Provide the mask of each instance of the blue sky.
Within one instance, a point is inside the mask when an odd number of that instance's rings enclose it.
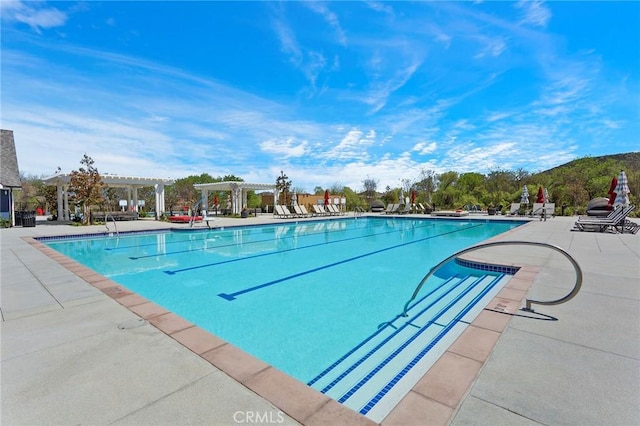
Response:
[[[1,128],[14,130],[20,171],[30,175],[51,175],[59,167],[66,173],[78,168],[84,152],[92,157],[99,172],[131,176],[180,178],[205,172],[215,177],[233,174],[249,182],[272,183],[283,169],[296,188],[311,191],[317,186],[345,185],[361,191],[364,178],[377,179],[379,189],[401,186],[401,179],[417,180],[421,170],[489,173],[492,169],[541,171],[580,157],[639,151],[640,142],[640,2],[204,2],[3,2],[2,6]]]

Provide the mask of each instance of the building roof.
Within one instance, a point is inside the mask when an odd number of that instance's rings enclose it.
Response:
[[[146,186],[153,186],[160,183],[167,185],[172,185],[175,181],[172,179],[154,178],[121,176],[106,174],[104,175],[100,175],[102,183],[110,187]],[[58,173],[43,179],[43,184],[56,186],[59,182],[63,184],[68,184],[71,178],[71,174],[62,173]]]
[[[22,187],[20,178],[14,139],[13,131],[1,129],[0,156],[0,187],[7,188],[18,188]]]

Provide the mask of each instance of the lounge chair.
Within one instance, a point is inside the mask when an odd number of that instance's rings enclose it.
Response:
[[[544,203],[534,203],[531,211],[530,216],[542,216],[544,209],[543,211],[543,207]]]
[[[279,218],[289,218],[293,217],[293,216],[286,206],[278,205],[276,205],[275,208],[274,212],[274,216],[278,217]]]
[[[391,209],[387,209],[387,211],[385,211],[385,214],[392,214],[397,213],[399,208],[400,204],[395,203],[394,205],[393,203]]]
[[[604,232],[612,229],[616,232],[624,233],[625,229],[628,232],[635,233],[640,226],[634,222],[628,220],[627,217],[635,208],[634,204],[629,206],[620,207],[613,210],[610,214],[605,217],[579,217],[574,226],[574,230],[585,231],[591,231]]]
[[[544,206],[544,210],[545,208],[544,214],[546,218],[553,217],[555,216],[555,203],[545,203]]]
[[[425,214],[431,213],[432,209],[431,205],[427,203],[427,204],[426,208],[422,203],[418,203],[418,206],[421,211],[422,209],[422,213]]]
[[[312,207],[317,217],[318,216],[326,216],[327,214],[327,213],[321,206],[314,204]]]
[[[389,203],[386,208],[382,213],[387,214],[389,214],[391,211],[394,205],[393,203]]]
[[[512,203],[508,214],[512,216],[515,215],[519,214],[520,207],[521,203]]]
[[[304,205],[299,205],[300,209],[302,212],[306,217],[310,217],[314,215],[310,213],[309,213]]]
[[[326,207],[326,209],[329,214],[329,215],[336,216],[341,214],[341,213],[336,206],[332,204],[328,204]]]
[[[295,205],[293,206],[295,214],[295,215],[299,217],[308,217],[308,213],[306,214],[302,211],[301,206],[297,205]]]
[[[404,204],[401,209],[400,207],[398,210],[398,213],[403,214],[407,214],[411,212],[412,208],[411,204]]]

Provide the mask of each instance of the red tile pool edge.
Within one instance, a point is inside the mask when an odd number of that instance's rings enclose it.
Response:
[[[23,240],[107,295],[179,343],[280,409],[295,420],[306,425],[338,424],[371,425],[375,423],[367,418],[210,333],[200,328],[150,301],[52,249],[31,237],[24,237]],[[446,425],[466,396],[511,318],[510,314],[514,314],[522,305],[527,292],[539,272],[539,267],[525,265],[511,265],[521,268],[497,295],[380,424],[385,425],[395,425],[423,423]]]

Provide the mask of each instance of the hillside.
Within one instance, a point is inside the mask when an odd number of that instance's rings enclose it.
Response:
[[[534,176],[548,176],[564,169],[568,169],[579,168],[586,163],[590,163],[594,161],[601,163],[612,161],[619,164],[621,170],[625,170],[629,174],[634,174],[640,172],[640,152],[629,152],[631,153],[626,153],[593,157],[583,157],[545,171],[534,174]]]

